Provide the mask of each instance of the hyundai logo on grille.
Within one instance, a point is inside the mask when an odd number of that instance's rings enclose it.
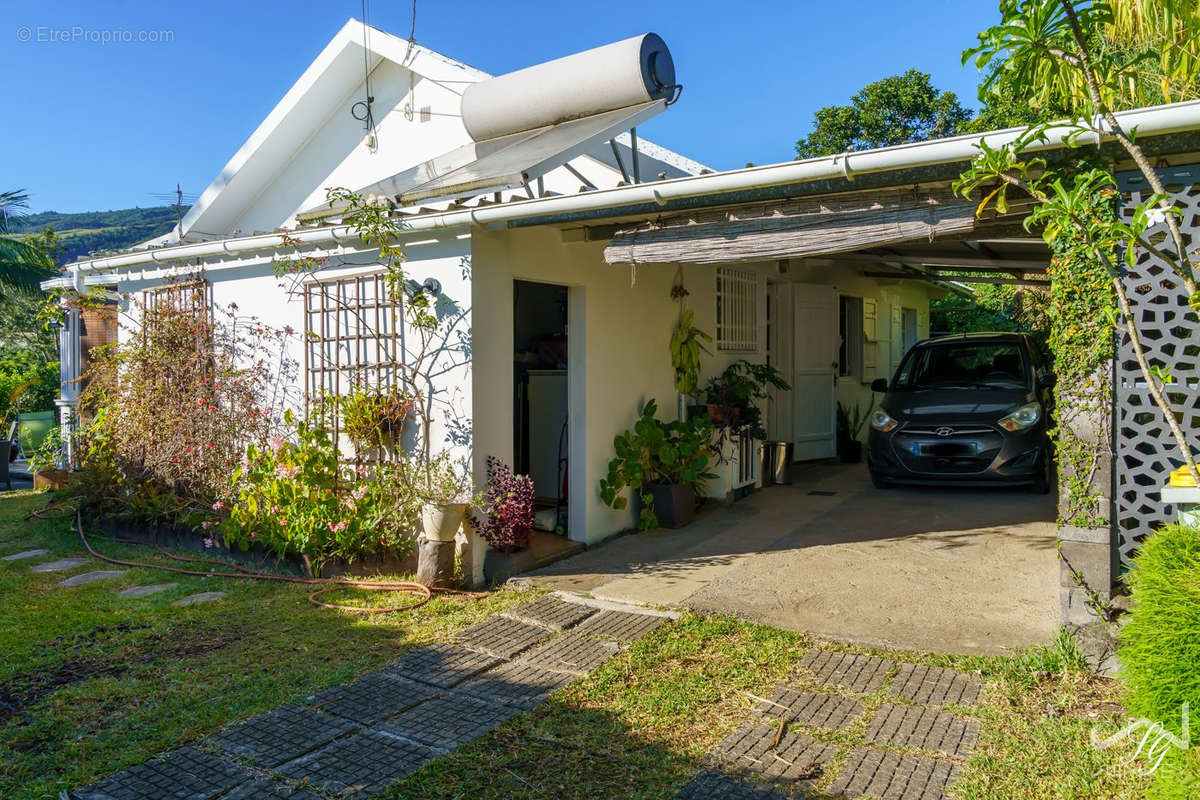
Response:
[[[947,437],[953,435],[954,429],[950,427],[943,426],[935,429],[934,433],[940,437]]]

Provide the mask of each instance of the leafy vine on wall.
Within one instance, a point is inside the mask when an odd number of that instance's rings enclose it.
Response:
[[[1051,435],[1056,449],[1059,472],[1059,525],[1096,529],[1108,525],[1107,487],[1099,484],[1106,473],[1107,448],[1097,445],[1111,438],[1112,392],[1111,360],[1114,356],[1115,342],[1112,314],[1117,304],[1111,276],[1090,251],[1090,245],[1081,234],[1055,239],[1048,273],[1051,281],[1048,309],[1049,329],[1047,344],[1053,357],[1058,378],[1055,390],[1057,420]],[[1108,188],[1096,194],[1092,211],[1102,219],[1115,219],[1118,197],[1116,192]]]

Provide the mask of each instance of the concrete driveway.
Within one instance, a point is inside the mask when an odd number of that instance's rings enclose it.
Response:
[[[1045,642],[1057,628],[1058,582],[1053,498],[1014,490],[916,489],[875,490],[862,466],[814,465],[799,469],[793,486],[767,488],[728,508],[705,511],[689,528],[624,536],[521,578],[540,587],[584,592],[600,598],[732,614],[748,620],[838,639],[891,647],[962,653],[998,653]]]

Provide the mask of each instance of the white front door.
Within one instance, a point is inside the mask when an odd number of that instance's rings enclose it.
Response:
[[[838,324],[836,292],[832,286],[794,283],[793,305],[794,325],[794,365],[792,379],[793,433],[796,460],[830,458],[836,454],[836,413],[835,384],[837,372]]]
[[[770,282],[767,288],[767,326],[766,349],[767,363],[780,371],[790,385],[793,381],[793,344],[794,326],[792,310],[793,299],[792,284],[788,283]],[[791,441],[793,425],[792,392],[770,388],[768,392],[766,427],[768,438],[775,441]]]

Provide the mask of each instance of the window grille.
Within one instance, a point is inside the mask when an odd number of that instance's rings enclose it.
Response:
[[[758,349],[757,291],[759,278],[753,270],[719,267],[716,273],[716,338],[718,350],[730,352],[752,352]]]
[[[355,387],[376,389],[397,387],[402,383],[403,339],[400,301],[389,292],[385,272],[377,272],[349,277],[310,282],[304,287],[306,400],[310,408],[324,398],[345,395]]]

